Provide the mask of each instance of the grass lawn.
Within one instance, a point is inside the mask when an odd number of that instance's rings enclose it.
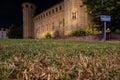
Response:
[[[0,80],[48,80],[96,80],[120,80],[120,42],[97,42],[79,41],[70,41],[50,40],[32,40],[8,39],[0,39]]]

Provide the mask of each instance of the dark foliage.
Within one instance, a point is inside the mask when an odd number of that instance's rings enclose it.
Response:
[[[22,27],[17,27],[17,26],[13,24],[9,27],[8,36],[10,38],[18,38],[16,39],[24,38],[22,36],[23,30],[22,32]]]
[[[111,28],[109,29],[114,32],[116,29],[120,29],[120,0],[82,0],[85,2],[83,3],[87,5],[87,12],[91,15],[93,16],[93,21],[98,25],[99,25],[98,29],[101,30],[102,30],[103,26],[103,22],[100,22],[100,15],[110,15],[111,17],[111,22],[107,22],[107,28]]]
[[[85,31],[80,29],[75,31],[74,31],[69,35],[72,36],[87,36],[93,34],[89,31]]]

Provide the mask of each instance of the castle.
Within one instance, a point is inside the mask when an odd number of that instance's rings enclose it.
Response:
[[[84,6],[82,0],[65,0],[56,5],[37,15],[33,15],[35,14],[36,7],[35,5],[31,3],[27,3],[27,2],[22,4],[23,10],[23,37],[27,39],[30,38],[44,38],[45,34],[49,33],[54,37],[55,34],[56,36],[56,31],[58,35],[62,37],[62,36],[66,36],[70,34],[73,31],[80,29],[84,30],[89,29],[91,29],[93,25],[92,22],[91,17],[87,12],[85,4]]]

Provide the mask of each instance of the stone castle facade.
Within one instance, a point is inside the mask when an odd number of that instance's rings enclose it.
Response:
[[[74,31],[80,29],[84,30],[92,28],[93,25],[91,19],[90,15],[88,14],[86,10],[86,6],[84,5],[83,4],[82,0],[64,0],[64,1],[56,5],[41,13],[35,16],[34,13],[35,15],[36,6],[34,4],[30,3],[24,3],[22,4],[23,10],[23,37],[26,38],[42,38],[44,37],[46,33],[50,33],[54,38],[54,34],[55,36],[57,31],[57,34],[60,34],[58,35],[62,37],[65,36],[69,35],[72,31]]]

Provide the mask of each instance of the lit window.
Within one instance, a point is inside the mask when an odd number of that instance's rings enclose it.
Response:
[[[72,19],[76,19],[76,12],[73,12],[72,15]]]

